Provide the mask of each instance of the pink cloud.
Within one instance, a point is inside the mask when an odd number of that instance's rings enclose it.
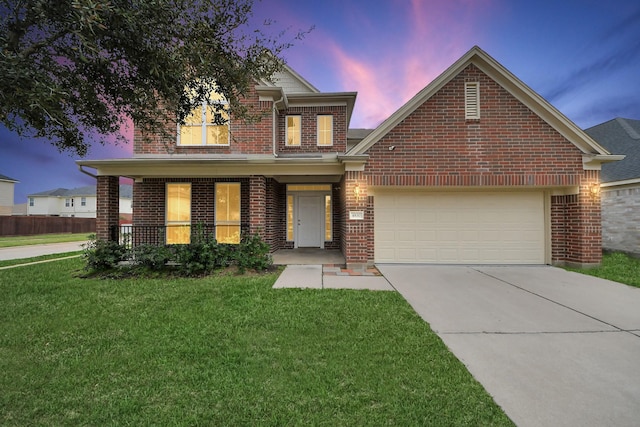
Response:
[[[492,8],[492,1],[446,0],[431,1],[413,0],[409,3],[393,2],[394,20],[383,13],[375,15],[363,10],[352,18],[354,26],[359,29],[355,37],[349,38],[335,31],[328,31],[320,27],[309,37],[314,39],[312,49],[321,52],[320,56],[327,57],[327,72],[335,74],[340,90],[359,92],[351,127],[375,127],[405,103],[475,44],[482,44],[482,30],[490,22],[489,18]],[[397,26],[398,22],[405,23],[401,28]]]

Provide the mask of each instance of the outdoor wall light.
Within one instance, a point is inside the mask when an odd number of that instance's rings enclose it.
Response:
[[[598,183],[594,183],[590,185],[589,190],[592,197],[594,198],[598,197],[598,196],[600,192],[600,186]]]
[[[354,191],[354,195],[357,201],[360,197],[360,187],[358,183],[356,183],[356,184],[353,191]]]

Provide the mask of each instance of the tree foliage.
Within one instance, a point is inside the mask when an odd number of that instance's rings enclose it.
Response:
[[[0,0],[0,122],[24,137],[47,137],[58,149],[84,156],[96,133],[100,143],[124,142],[120,129],[127,117],[144,130],[156,131],[168,122],[183,123],[188,114],[214,91],[224,95],[233,116],[251,118],[251,113],[239,101],[257,79],[268,79],[283,65],[282,52],[304,33],[294,34],[289,42],[282,42],[286,32],[267,35],[271,21],[256,29],[250,28],[253,0]]]

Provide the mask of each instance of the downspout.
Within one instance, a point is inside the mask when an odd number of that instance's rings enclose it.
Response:
[[[284,93],[281,98],[277,101],[274,101],[272,112],[272,141],[273,153],[274,157],[278,158],[278,155],[276,151],[277,144],[276,125],[276,114],[277,108],[276,104],[284,101]]]

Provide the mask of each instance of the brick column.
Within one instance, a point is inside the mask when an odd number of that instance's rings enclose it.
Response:
[[[110,227],[119,225],[119,177],[115,176],[97,176],[97,207],[96,230],[96,237],[100,240],[110,240],[115,236],[111,236]]]
[[[595,194],[591,191],[592,186],[600,186],[600,171],[594,170],[588,170],[583,173],[578,196],[579,212],[579,239],[578,250],[575,255],[576,261],[584,266],[596,266],[600,264],[602,260],[601,205],[600,196],[599,192]]]
[[[581,267],[598,266],[602,261],[602,245],[600,195],[592,193],[591,189],[593,185],[599,185],[599,171],[588,170],[583,172],[580,182],[578,194],[552,197],[551,215],[552,249],[552,261],[561,265],[569,265]]]
[[[249,192],[250,205],[249,220],[250,218],[249,231],[252,234],[258,234],[264,240],[266,236],[266,219],[267,215],[266,206],[266,180],[264,176],[250,176],[249,181]]]
[[[343,193],[345,210],[344,215],[343,242],[342,249],[348,267],[354,269],[363,269],[372,264],[374,259],[373,206],[373,198],[368,195],[367,179],[361,171],[347,171],[344,178]],[[358,219],[363,213],[364,219]]]

